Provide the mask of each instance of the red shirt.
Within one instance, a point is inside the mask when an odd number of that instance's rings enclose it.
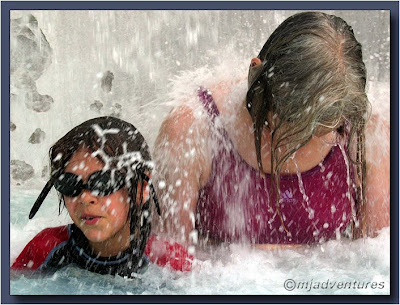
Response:
[[[41,267],[49,259],[50,259],[55,250],[67,243],[70,237],[68,226],[69,225],[51,228],[46,228],[35,236],[25,247],[11,267],[12,270],[21,270],[26,269],[35,270]],[[193,255],[190,255],[185,247],[177,243],[172,243],[160,239],[153,235],[149,239],[145,249],[145,255],[149,258],[151,262],[158,264],[160,266],[170,266],[172,269],[180,271],[190,271],[193,259]]]

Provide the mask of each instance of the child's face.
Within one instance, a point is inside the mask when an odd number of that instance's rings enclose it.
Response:
[[[89,190],[84,189],[81,194],[75,197],[70,197],[64,196],[66,207],[73,221],[81,230],[89,241],[93,243],[104,242],[109,242],[113,244],[126,244],[129,239],[129,226],[128,215],[129,211],[128,192],[125,187],[107,196],[96,196]],[[91,152],[84,148],[80,148],[71,158],[68,164],[65,168],[65,172],[72,173],[81,177],[84,183],[87,183],[88,177],[95,172],[102,170],[104,165],[100,160],[95,157],[91,157]]]

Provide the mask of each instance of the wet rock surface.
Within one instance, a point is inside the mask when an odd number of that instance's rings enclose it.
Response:
[[[11,160],[10,163],[10,171],[11,177],[15,180],[24,182],[25,181],[31,179],[34,175],[34,170],[32,166],[23,161],[19,160]]]
[[[121,105],[118,103],[114,103],[111,109],[111,114],[109,115],[115,117],[119,118],[121,115],[122,109],[122,105]]]
[[[26,93],[25,98],[25,103],[28,109],[31,109],[37,112],[45,112],[49,110],[50,110],[51,105],[54,101],[52,97],[48,95],[41,95],[37,92],[33,91],[35,92],[30,92]]]
[[[44,140],[45,136],[45,132],[43,131],[39,128],[37,128],[32,134],[29,139],[28,142],[32,144],[38,144],[42,142]]]
[[[114,74],[110,71],[106,71],[101,79],[101,87],[103,91],[107,92],[111,92],[112,90],[112,82],[114,78]]]
[[[48,177],[49,173],[49,168],[47,165],[43,167],[41,175],[42,178]]]
[[[100,112],[103,107],[103,103],[98,100],[94,100],[96,101],[90,105],[90,110],[92,110],[100,113]]]
[[[24,16],[10,20],[10,82],[15,92],[23,95],[27,108],[37,112],[44,112],[49,110],[54,99],[48,95],[42,95],[37,92],[36,81],[48,67],[51,63],[52,49],[44,34],[39,27],[36,19],[33,15],[29,14]]]
[[[32,83],[37,80],[51,63],[52,50],[45,36],[39,27],[36,18],[30,14],[19,18],[10,20],[10,65],[11,81],[13,85],[19,88],[24,88],[32,86]]]

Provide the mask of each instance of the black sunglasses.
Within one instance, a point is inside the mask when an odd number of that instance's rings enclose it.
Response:
[[[117,171],[112,171],[109,170],[105,171],[97,171],[90,175],[86,184],[84,184],[80,176],[78,176],[72,173],[66,172],[62,174],[55,180],[53,184],[57,191],[66,196],[71,197],[75,197],[82,193],[84,189],[91,191],[95,196],[106,196],[118,191],[125,185],[124,175]]]
[[[106,170],[108,171],[97,171],[90,175],[86,184],[85,185],[80,177],[72,173],[67,172],[60,174],[57,178],[53,178],[48,181],[34,204],[29,215],[29,219],[32,219],[37,212],[53,185],[57,191],[66,196],[71,197],[75,197],[82,193],[84,189],[90,190],[95,196],[106,196],[118,191],[125,186],[125,175],[118,171]],[[142,179],[149,183],[151,193],[157,209],[158,214],[161,215],[156,193],[153,186],[150,182],[149,178],[146,174],[142,173],[141,174]]]

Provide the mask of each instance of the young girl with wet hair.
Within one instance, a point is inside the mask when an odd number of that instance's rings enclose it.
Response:
[[[43,230],[31,240],[13,264],[11,269],[18,270],[23,269],[44,271],[58,269],[73,263],[92,272],[132,277],[144,267],[150,259],[164,265],[170,263],[171,267],[180,270],[187,270],[190,266],[189,256],[184,248],[177,244],[164,245],[164,251],[158,251],[159,256],[154,256],[150,244],[158,238],[153,236],[149,241],[151,226],[151,202],[155,203],[156,211],[160,214],[157,198],[150,179],[153,166],[148,146],[142,135],[132,124],[113,117],[101,117],[86,121],[70,131],[52,146],[49,153],[51,169],[51,176],[35,203],[29,215],[30,220],[35,215],[50,190],[54,186],[60,197],[59,207],[65,206],[74,224]],[[172,256],[171,248],[180,256]]]
[[[199,113],[198,108],[184,103],[172,110],[161,127],[154,152],[158,173],[156,179],[164,215],[160,230],[175,235],[180,241],[196,243],[198,232],[206,240],[234,242],[245,241],[271,248],[275,245],[315,244],[334,238],[338,239],[346,232],[355,236],[373,236],[382,228],[389,225],[389,155],[375,161],[374,152],[366,152],[365,137],[370,105],[365,91],[366,71],[362,56],[362,49],[350,26],[341,18],[319,12],[303,12],[288,18],[272,33],[257,57],[251,60],[247,82],[221,82],[212,87],[197,89],[198,105],[202,104],[204,114]]]

